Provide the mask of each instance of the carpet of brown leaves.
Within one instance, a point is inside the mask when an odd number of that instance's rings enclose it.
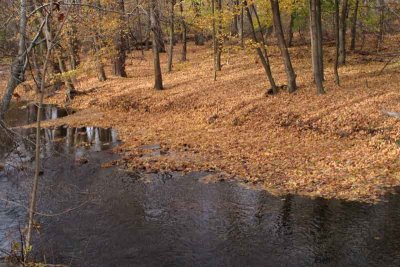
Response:
[[[74,115],[51,123],[113,127],[117,129],[124,144],[121,148],[126,166],[133,168],[144,168],[148,170],[217,170],[234,179],[246,179],[256,184],[260,184],[272,192],[297,194],[369,201],[377,200],[394,187],[400,185],[400,149],[398,145],[400,138],[400,120],[383,115],[382,110],[400,111],[400,69],[389,65],[380,75],[380,71],[385,64],[382,56],[397,48],[386,47],[379,53],[360,54],[354,53],[349,55],[348,64],[340,69],[342,87],[335,86],[332,69],[333,47],[326,49],[326,95],[317,96],[312,77],[309,46],[300,46],[290,49],[298,79],[298,92],[290,94],[284,91],[275,96],[264,96],[268,84],[261,65],[256,60],[255,53],[247,51],[225,53],[223,57],[223,70],[219,73],[217,82],[213,81],[211,48],[207,46],[201,47],[190,46],[188,55],[189,61],[184,63],[176,62],[172,73],[164,73],[165,91],[153,91],[152,60],[148,51],[143,60],[137,51],[130,55],[127,68],[129,78],[113,78],[101,83],[90,77],[81,78],[77,84],[79,90],[86,93],[76,97],[71,106],[81,111]],[[272,69],[278,84],[285,84],[285,73],[277,47],[271,47]],[[145,145],[160,144],[162,149],[150,156]],[[47,102],[62,104],[65,95],[61,94],[46,99]],[[398,44],[400,38],[395,36],[388,40],[388,44]],[[162,58],[162,66],[166,70],[166,54]]]

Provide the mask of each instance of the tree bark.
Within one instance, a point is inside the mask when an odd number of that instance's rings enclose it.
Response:
[[[256,51],[261,61],[265,71],[268,79],[270,83],[273,94],[277,94],[277,89],[272,73],[269,62],[268,56],[266,52],[264,38],[262,43],[263,47],[263,51],[259,46],[257,46]],[[252,35],[254,42],[258,44],[258,40],[256,32],[254,28],[253,20],[246,0],[243,1],[244,8],[246,12],[250,26]],[[264,55],[263,53],[264,50]]]
[[[350,49],[351,51],[355,50],[356,44],[357,25],[358,13],[359,4],[359,0],[356,0],[355,2],[355,6],[352,21],[351,38],[351,44]]]
[[[126,53],[126,43],[123,24],[124,26],[124,20],[125,20],[123,15],[121,15],[119,20],[119,30],[118,34],[116,38],[116,45],[117,55],[115,59],[114,60],[114,74],[117,76],[123,77],[127,77],[127,74],[125,69]],[[126,12],[125,11],[124,0],[118,0],[117,5],[118,3],[118,11],[122,13]]]
[[[26,41],[27,19],[27,0],[20,0],[20,12],[19,31],[19,35],[18,54],[11,66],[11,74],[9,79],[7,85],[2,101],[0,111],[0,120],[4,119],[5,114],[9,107],[12,97],[13,93],[18,85],[23,82],[24,78],[25,67],[26,49]]]
[[[171,7],[170,13],[171,11],[170,18],[170,40],[168,58],[168,72],[170,72],[172,71],[173,59],[174,41],[174,12],[175,0],[170,0],[170,5],[171,3],[170,9]]]
[[[339,49],[339,16],[340,18],[339,12],[340,14],[339,7],[339,0],[334,0],[335,12],[334,16],[335,36],[335,54],[334,67],[335,83],[338,85],[340,85],[340,79],[338,71]]]
[[[72,81],[69,77],[65,78],[64,79],[64,83],[66,87],[66,99],[67,101],[71,101],[73,98],[76,91]],[[64,61],[61,57],[58,57],[59,68],[62,74],[67,72],[66,66]]]
[[[216,69],[217,71],[221,71],[222,66],[221,63],[222,45],[223,47],[222,38],[222,0],[215,0],[217,1],[218,19],[218,23],[217,40],[216,62]]]
[[[341,15],[339,23],[340,27],[339,28],[339,64],[340,66],[345,64],[346,62],[346,38],[347,24],[346,22],[348,10],[348,0],[343,0],[342,5]]]
[[[163,90],[162,71],[161,73],[160,58],[159,54],[160,52],[160,48],[158,47],[159,43],[157,41],[158,32],[158,28],[159,24],[158,19],[159,18],[157,8],[157,0],[151,0],[150,7],[150,19],[151,23],[152,39],[153,56],[154,68],[154,79],[155,77],[154,89],[159,90]]]
[[[293,11],[290,16],[289,25],[288,24],[287,39],[287,47],[292,47],[293,43],[293,31],[294,21],[295,15]]]
[[[319,48],[322,41],[322,35],[318,34],[319,28],[318,24],[321,24],[321,18],[318,14],[318,10],[320,10],[320,4],[321,6],[320,0],[310,0],[309,9],[310,7],[310,31],[311,41],[312,63],[313,69],[314,79],[317,89],[317,94],[324,94],[325,92],[323,85],[323,80],[321,71],[322,67],[320,65],[321,60],[323,56]]]
[[[181,61],[186,61],[187,59],[187,28],[184,16],[183,15],[183,4],[181,0],[180,3],[181,20],[182,30],[182,48],[181,57]]]
[[[295,91],[297,87],[296,84],[296,75],[293,68],[291,61],[290,55],[284,38],[284,34],[282,25],[278,0],[270,0],[271,6],[272,7],[273,19],[275,29],[275,33],[278,43],[279,48],[281,52],[281,54],[284,60],[285,70],[287,75],[288,85],[288,91],[291,93]]]

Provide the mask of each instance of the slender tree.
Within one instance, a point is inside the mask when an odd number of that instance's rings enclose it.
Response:
[[[7,84],[7,86],[2,100],[0,112],[0,120],[2,120],[5,114],[8,109],[14,92],[16,87],[24,80],[25,65],[26,51],[26,41],[27,19],[27,0],[20,0],[20,8],[19,31],[19,35],[18,54],[12,64],[11,69],[11,74]]]
[[[162,74],[161,70],[160,61],[160,48],[158,47],[159,43],[157,41],[157,37],[159,32],[158,28],[159,24],[158,18],[159,19],[158,11],[157,0],[151,0],[150,5],[150,19],[151,23],[152,39],[153,54],[154,70],[154,76],[155,80],[154,87],[157,90],[162,90],[163,88]]]
[[[222,66],[221,62],[222,46],[223,45],[222,41],[222,0],[216,0],[217,2],[217,7],[218,23],[218,27],[216,39],[217,43],[216,58],[216,69],[217,71],[221,71]]]
[[[180,5],[179,3],[180,8],[181,18],[182,36],[182,48],[181,57],[181,61],[186,61],[187,59],[187,27],[183,13],[184,9],[183,8],[183,1],[180,1]]]
[[[347,22],[348,6],[348,0],[343,0],[341,14],[339,24],[339,65],[344,65],[346,62],[346,37],[347,25],[346,20]]]
[[[281,54],[284,60],[285,70],[287,75],[288,85],[288,91],[293,93],[296,89],[296,75],[292,66],[290,55],[285,41],[283,29],[281,21],[281,18],[279,4],[278,0],[270,0],[272,10],[275,33],[278,43],[279,48],[281,52]]]
[[[289,23],[287,33],[287,47],[292,47],[293,43],[293,29],[294,25],[295,13],[292,11],[290,15]]]
[[[335,56],[334,65],[335,83],[338,85],[340,85],[340,79],[338,70],[339,50],[339,16],[340,18],[339,12],[340,14],[339,5],[339,0],[334,0],[335,12],[334,16],[335,36]]]
[[[263,42],[262,43],[262,49],[257,45],[256,51],[258,55],[266,73],[266,74],[271,86],[271,90],[273,94],[277,94],[277,87],[274,80],[270,66],[268,55],[265,48],[265,43],[263,37],[262,38]],[[250,25],[253,41],[258,44],[258,40],[256,32],[254,26],[252,16],[250,11],[249,6],[246,0],[244,0],[243,3],[246,14]],[[257,20],[259,21],[258,17],[257,15]]]
[[[123,77],[127,77],[127,74],[125,69],[126,53],[126,43],[124,31],[124,27],[125,19],[123,15],[125,12],[125,5],[124,0],[117,0],[117,9],[121,14],[119,20],[119,29],[116,38],[116,45],[117,55],[115,59],[114,60],[114,74],[117,76]]]
[[[175,0],[170,0],[170,40],[168,56],[168,72],[170,72],[172,71],[173,59],[174,41],[174,14]]]
[[[358,18],[359,0],[355,0],[355,4],[354,11],[352,19],[351,39],[351,43],[350,50],[355,50],[356,44],[357,25]]]
[[[323,55],[319,48],[322,42],[322,35],[318,34],[319,28],[318,24],[321,25],[321,17],[318,10],[321,10],[321,4],[320,0],[310,0],[309,9],[310,7],[310,31],[311,41],[312,63],[313,69],[314,79],[317,89],[317,94],[324,94],[325,92],[323,85],[323,74],[321,71],[323,67],[320,66]]]

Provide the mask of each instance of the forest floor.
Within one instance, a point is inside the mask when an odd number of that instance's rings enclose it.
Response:
[[[261,64],[257,62],[255,51],[235,49],[223,53],[223,67],[216,82],[213,81],[211,46],[189,46],[187,63],[175,62],[173,73],[163,73],[165,91],[153,90],[153,68],[150,50],[142,58],[139,50],[131,53],[127,62],[128,78],[118,78],[110,76],[106,82],[98,82],[94,75],[79,78],[76,86],[80,93],[69,106],[79,111],[73,115],[54,121],[44,122],[45,127],[57,124],[86,125],[116,128],[123,143],[119,150],[123,155],[121,162],[130,168],[141,168],[150,171],[178,171],[215,170],[217,179],[235,179],[264,186],[268,191],[278,194],[293,193],[311,196],[367,201],[376,201],[400,184],[400,120],[385,115],[383,111],[400,111],[400,69],[397,63],[390,64],[381,72],[391,53],[397,52],[400,36],[387,37],[387,45],[379,52],[349,53],[347,65],[340,68],[341,86],[334,85],[333,68],[333,46],[325,50],[325,66],[326,70],[325,95],[317,95],[312,76],[310,49],[306,44],[289,49],[297,76],[298,90],[292,94],[282,91],[273,97],[264,95],[269,86]],[[277,83],[281,85],[287,82],[278,47],[272,47],[270,51],[272,68]],[[47,98],[45,102],[64,105],[65,95],[61,92]],[[160,153],[153,153],[149,156],[146,145],[161,144]],[[162,68],[166,69],[167,54],[162,54]],[[180,45],[175,48],[176,58],[180,57]]]

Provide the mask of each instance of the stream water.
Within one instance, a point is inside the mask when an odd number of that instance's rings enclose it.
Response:
[[[400,198],[398,194],[388,196],[387,201],[374,205],[335,200],[313,199],[292,195],[275,197],[262,190],[227,181],[207,183],[205,177],[211,173],[193,173],[185,175],[178,173],[159,173],[147,174],[115,168],[101,168],[102,164],[119,158],[109,150],[118,144],[117,134],[112,129],[59,127],[55,129],[47,129],[42,132],[43,152],[43,173],[39,190],[38,217],[39,229],[35,231],[34,247],[36,260],[54,264],[64,264],[72,266],[400,266]],[[9,249],[11,242],[19,238],[18,228],[24,226],[26,209],[9,201],[27,205],[26,197],[31,181],[33,147],[25,140],[14,145],[6,160],[6,168],[0,172],[0,197],[10,202],[0,202],[0,248]],[[34,138],[34,131],[27,129],[20,132],[22,136]],[[152,146],[156,151],[159,146]]]

